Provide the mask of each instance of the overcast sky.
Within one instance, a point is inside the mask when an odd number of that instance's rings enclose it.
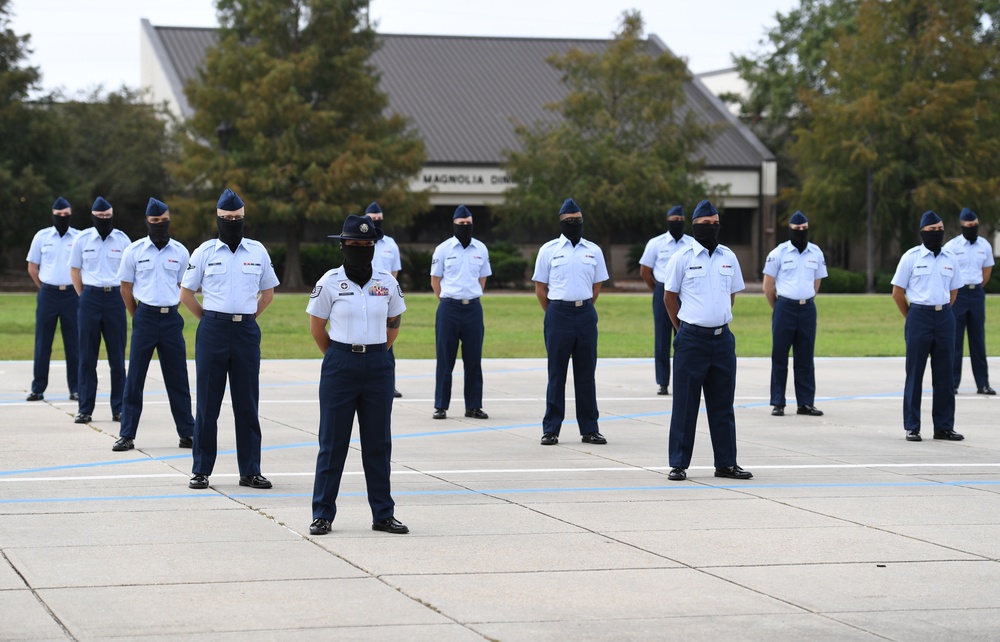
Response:
[[[382,33],[453,35],[606,38],[616,29],[621,12],[635,8],[642,13],[648,33],[655,33],[677,54],[687,58],[691,72],[698,73],[730,67],[732,53],[746,53],[756,50],[765,30],[775,24],[774,15],[799,5],[799,0],[509,0],[487,2],[474,0],[371,0],[371,14]],[[13,0],[11,26],[17,34],[31,34],[31,64],[40,67],[44,91],[61,89],[70,96],[97,88],[116,89],[123,84],[136,88],[140,81],[139,54],[140,20],[144,18],[156,26],[217,27],[213,0]]]

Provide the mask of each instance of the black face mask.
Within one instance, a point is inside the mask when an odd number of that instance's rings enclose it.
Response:
[[[979,225],[975,224],[977,225],[962,227],[962,234],[965,239],[970,243],[976,243],[978,237],[978,233]]]
[[[243,238],[245,219],[235,220],[227,220],[217,216],[217,222],[219,233],[219,239],[229,246],[229,247],[234,254]]]
[[[667,229],[670,234],[676,241],[680,241],[684,234],[685,220],[675,220],[673,221],[667,221]]]
[[[936,256],[941,252],[944,236],[944,230],[923,231],[920,231],[920,235],[923,245]]]
[[[57,231],[60,237],[64,236],[68,230],[70,223],[70,216],[52,215],[53,224]]]
[[[169,220],[158,223],[152,223],[147,220],[146,224],[150,240],[158,250],[162,250],[166,246],[170,239],[169,228],[170,222]]]
[[[94,225],[102,239],[105,240],[114,228],[113,217],[105,218],[100,218],[92,215],[92,220]]]
[[[377,229],[383,229],[383,219],[372,219],[373,221],[374,227]]]
[[[575,246],[579,243],[582,237],[583,222],[583,218],[572,218],[559,221],[560,230],[563,235]]]
[[[343,255],[344,267],[346,275],[349,279],[360,286],[364,286],[372,277],[373,271],[372,264],[375,250],[374,246],[367,246],[345,245],[341,244],[341,250]]]
[[[721,226],[720,224],[694,224],[692,227],[694,239],[709,251],[710,255],[714,252],[718,245],[718,237]]]
[[[800,253],[806,250],[808,243],[808,229],[789,229],[789,237],[792,244]]]
[[[467,248],[471,242],[473,230],[473,225],[469,224],[465,225],[453,224],[453,234],[459,241],[464,248]]]

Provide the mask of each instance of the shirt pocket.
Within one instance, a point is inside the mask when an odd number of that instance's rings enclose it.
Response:
[[[705,285],[707,273],[704,267],[700,266],[690,266],[684,273],[681,285],[681,290],[679,294],[682,298],[690,294],[703,294],[705,291]]]
[[[244,276],[243,282],[245,290],[251,292],[255,292],[259,291],[259,285],[262,274],[262,266],[259,264],[245,263],[242,266],[242,272]]]
[[[165,273],[168,278],[171,279],[170,284],[178,283],[182,280],[179,275],[180,263],[173,261],[165,260],[162,266]]]
[[[229,289],[228,281],[227,266],[224,264],[210,264],[205,267],[202,283],[203,290],[206,289],[204,285],[208,285],[210,290],[224,295]]]
[[[734,274],[734,267],[724,265],[719,267],[719,273],[720,277],[719,281],[721,290],[725,293],[731,293],[732,281]]]
[[[118,269],[119,269],[122,257],[122,250],[109,249],[106,254],[107,262],[113,273],[117,273]]]
[[[459,276],[461,272],[461,259],[457,256],[444,257],[443,273],[445,276],[451,279]]]
[[[136,267],[135,268],[136,272],[146,272],[154,269],[154,265],[153,261],[149,260],[144,260],[136,263]]]
[[[81,254],[81,258],[83,266],[87,271],[96,271],[99,260],[98,254],[96,250],[84,250]]]

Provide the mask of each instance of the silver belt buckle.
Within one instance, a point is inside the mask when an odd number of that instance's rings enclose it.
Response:
[[[351,353],[366,353],[366,345],[360,344],[351,344]]]
[[[461,300],[462,305],[466,305],[470,304],[470,299],[465,299]]]
[[[935,305],[934,308],[935,311],[940,311],[943,309],[943,305]]]
[[[972,290],[976,289],[977,285],[975,284],[971,284],[966,287],[971,290]]]
[[[103,291],[107,293],[112,291],[112,287],[110,286],[104,286],[103,289]]]
[[[60,291],[64,291],[67,290],[68,286],[58,286],[58,290]]]
[[[162,314],[167,314],[170,312],[170,308],[168,307],[161,307],[158,311]]]
[[[574,304],[575,307],[582,307],[584,303],[584,301],[580,300],[582,301],[575,301]]]
[[[723,328],[721,327],[714,329],[713,334],[714,335],[720,335],[722,332]]]
[[[805,305],[807,302],[807,300],[803,299],[801,300],[799,300],[799,305]]]
[[[233,315],[231,320],[233,321],[231,322],[240,322],[243,320],[243,316],[244,315],[241,314],[237,315]]]

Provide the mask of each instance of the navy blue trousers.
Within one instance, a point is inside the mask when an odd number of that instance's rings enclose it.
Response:
[[[361,353],[347,352],[330,345],[323,359],[319,392],[320,411],[319,444],[312,505],[314,519],[324,518],[333,521],[337,513],[336,503],[356,414],[358,420],[362,462],[373,521],[384,521],[394,516],[394,503],[390,494],[391,431],[390,424],[394,386],[394,359],[391,353],[384,351]]]
[[[581,434],[597,433],[599,413],[597,404],[595,375],[597,360],[598,328],[598,316],[592,303],[588,301],[579,307],[574,307],[573,302],[549,301],[544,320],[544,337],[547,354],[548,370],[548,382],[546,396],[546,411],[542,423],[543,433],[553,433],[558,435],[565,417],[565,390],[569,359],[573,360],[573,367],[577,423]]]
[[[709,330],[683,324],[674,341],[674,392],[669,434],[669,462],[671,467],[687,469],[691,464],[702,391],[704,392],[709,429],[714,452],[714,466],[719,467],[735,466],[737,462],[736,430],[734,409],[737,363],[735,350],[736,342],[734,335],[726,328],[716,335]]]
[[[217,455],[218,420],[228,378],[235,423],[238,468],[241,476],[260,475],[261,430],[258,416],[261,331],[252,314],[244,315],[241,323],[204,314],[197,329],[195,354],[197,395],[193,445],[193,475],[212,475]]]
[[[33,377],[31,392],[38,394],[44,393],[48,385],[50,360],[57,322],[60,327],[65,352],[68,389],[70,393],[78,392],[79,357],[78,350],[79,334],[77,320],[78,297],[72,285],[63,290],[58,287],[43,284],[36,297],[36,316]]]
[[[905,361],[905,383],[903,409],[904,429],[919,431],[921,427],[921,402],[923,379],[928,357],[930,355],[933,390],[932,418],[935,431],[953,430],[955,403],[952,375],[955,329],[955,318],[947,305],[941,311],[911,305],[905,323],[906,356]]]
[[[652,300],[652,306],[654,322],[654,353],[655,379],[658,386],[669,386],[670,376],[670,365],[671,343],[673,327],[666,309],[664,301],[664,283],[656,282]]]
[[[985,293],[982,288],[970,289],[964,287],[958,290],[956,301],[952,308],[955,321],[955,335],[953,377],[953,388],[957,389],[960,384],[962,372],[962,362],[964,350],[964,339],[967,331],[972,370],[977,388],[989,386],[988,366],[985,339]]]
[[[79,300],[77,322],[79,333],[79,373],[78,377],[79,413],[90,415],[94,413],[98,380],[96,371],[102,336],[104,341],[111,377],[111,390],[110,401],[113,414],[120,414],[122,410],[124,385],[126,376],[124,358],[127,335],[126,309],[118,287],[106,292],[89,289],[85,286]]]
[[[440,299],[436,315],[436,361],[435,408],[448,409],[450,405],[452,382],[452,376],[460,341],[461,346],[464,374],[464,397],[466,409],[481,408],[483,391],[482,350],[484,335],[483,313],[480,300],[476,299],[465,305],[459,300],[451,299]]]
[[[816,387],[815,383],[814,350],[816,335],[817,317],[814,299],[809,299],[804,305],[795,300],[777,298],[772,316],[772,342],[771,365],[770,404],[784,406],[786,402],[785,394],[787,382],[789,349],[793,349],[794,386],[797,406],[810,406],[814,405]]]
[[[186,346],[183,334],[184,322],[175,305],[167,314],[159,313],[160,308],[152,308],[139,304],[133,319],[129,363],[125,385],[123,409],[119,436],[134,439],[136,434],[143,407],[144,386],[153,351],[157,352],[172,415],[178,435],[182,437],[193,437],[194,419],[191,412],[191,399],[186,359]]]

